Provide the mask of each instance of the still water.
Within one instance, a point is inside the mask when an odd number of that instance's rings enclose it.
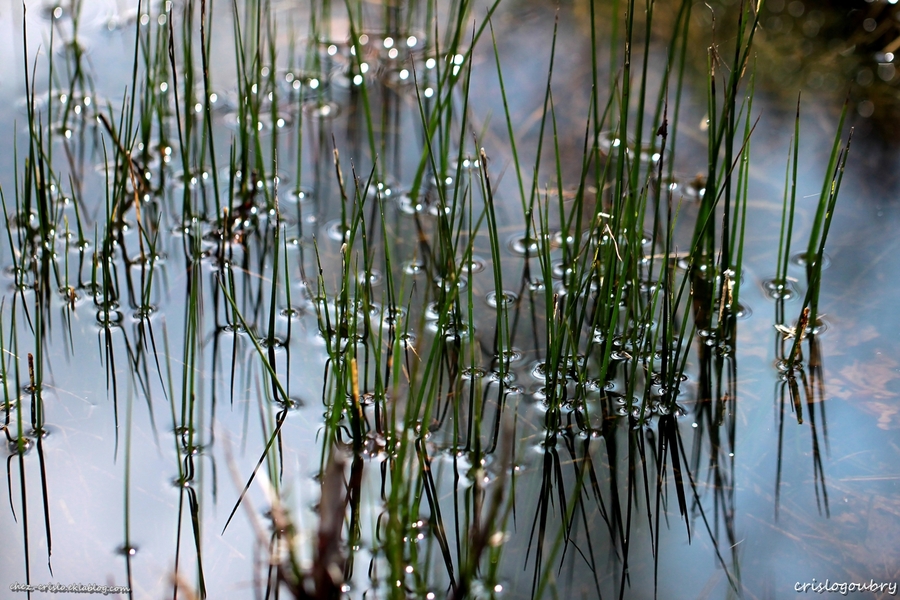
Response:
[[[407,322],[396,361],[413,374],[441,322],[428,305],[435,272],[420,240],[434,231],[440,205],[410,195],[423,146],[415,77],[423,99],[442,92],[429,84],[423,30],[410,27],[397,40],[370,31],[382,68],[366,81],[382,147],[370,148],[363,105],[351,72],[347,19],[337,15],[318,49],[326,66],[300,68],[309,17],[287,2],[262,3],[274,39],[276,92],[255,124],[266,175],[243,179],[227,150],[248,128],[242,127],[232,6],[215,4],[211,47],[210,118],[217,148],[215,171],[198,143],[190,164],[205,166],[185,175],[172,113],[159,117],[169,136],[152,124],[154,197],[126,210],[107,248],[109,162],[134,63],[135,27],[164,36],[167,12],[109,0],[58,6],[40,2],[0,6],[0,180],[9,217],[0,245],[9,445],[7,465],[8,508],[1,511],[0,588],[18,582],[130,586],[134,598],[194,597],[203,586],[210,598],[264,597],[267,591],[275,487],[293,524],[297,564],[311,569],[322,522],[322,469],[329,356],[319,320],[332,309],[319,296],[338,288],[344,235],[333,147],[349,183],[351,162],[364,182],[379,155],[377,187],[387,209],[372,244],[389,248],[407,297],[396,308],[368,307],[384,328]],[[890,8],[876,1],[855,14],[796,2],[770,2],[761,20],[746,244],[736,342],[717,377],[705,372],[700,351],[689,357],[677,421],[690,474],[685,521],[671,484],[656,521],[653,493],[626,494],[628,439],[596,435],[600,427],[569,427],[548,447],[542,394],[547,376],[541,342],[546,328],[534,315],[543,295],[524,258],[528,247],[489,32],[472,53],[469,107],[494,180],[504,290],[496,293],[491,244],[478,237],[458,288],[471,297],[478,359],[460,375],[460,398],[479,385],[494,399],[499,377],[506,377],[505,403],[487,402],[485,444],[495,446],[479,469],[457,442],[452,408],[427,437],[431,476],[416,488],[418,514],[403,541],[418,548],[419,562],[403,565],[407,597],[450,597],[447,562],[460,573],[473,516],[497,489],[512,494],[497,546],[503,549],[495,577],[476,577],[472,595],[527,599],[544,577],[543,596],[597,597],[664,598],[792,598],[804,584],[900,582],[900,319],[897,315],[900,244],[893,59],[873,32],[893,28]],[[590,7],[581,1],[560,8],[503,0],[492,19],[520,155],[534,157],[556,16],[559,29],[553,87],[565,197],[576,190],[591,89]],[[803,414],[799,420],[788,383],[776,366],[776,304],[764,286],[775,274],[785,177],[798,91],[803,89],[794,248],[806,246],[842,102],[849,89],[853,145],[829,237],[820,304],[822,323],[796,396]],[[360,501],[344,532],[359,528],[344,575],[349,597],[387,598],[392,588],[383,537],[388,440],[372,433],[346,479]],[[689,186],[704,169],[706,48],[733,35],[725,24],[710,38],[710,9],[696,7],[680,118],[675,193],[683,199],[677,232],[686,247],[697,208]],[[23,258],[21,241],[32,226],[15,217],[18,196],[23,203],[30,143],[25,64],[49,148],[59,198],[76,195],[79,203],[58,201],[53,261]],[[214,181],[223,190],[247,184],[278,199],[283,222],[262,207],[241,206],[225,265],[216,218],[184,219],[181,205],[186,187],[208,215],[217,215]],[[17,420],[34,418],[27,354],[36,356],[44,426],[23,455],[17,451]],[[506,306],[515,325],[505,374],[490,359],[497,306]],[[783,303],[786,326],[798,319],[806,283],[804,267],[792,262],[788,274],[797,293]],[[231,512],[281,418],[278,461],[266,461],[236,512]],[[164,52],[150,59],[160,72],[146,80],[167,104],[174,88]],[[613,489],[627,525],[627,571],[623,565],[622,540],[610,544]],[[289,400],[276,403],[261,355],[274,365]],[[592,456],[598,480],[582,487],[575,481],[584,456]],[[389,294],[383,264],[367,276],[379,299]],[[459,173],[478,173],[481,159],[473,147]],[[557,186],[546,150],[541,186]],[[664,61],[665,48],[654,29],[650,57]],[[607,36],[613,9],[602,5],[597,15]],[[369,423],[379,418],[364,392],[360,404]],[[115,297],[98,282],[98,272],[113,274]],[[716,5],[717,22],[726,23],[729,7]],[[252,18],[253,10],[237,2],[239,19]],[[661,73],[649,70],[650,88],[660,87]],[[663,2],[657,28],[674,9]],[[199,47],[199,6],[192,32]],[[270,310],[272,278],[280,291]],[[427,181],[427,190],[456,182]]]

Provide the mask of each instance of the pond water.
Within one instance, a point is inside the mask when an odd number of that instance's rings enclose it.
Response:
[[[341,6],[324,26],[322,5],[301,11],[289,2],[202,3],[213,15],[201,39],[201,4],[147,3],[110,1],[0,5],[0,183],[8,217],[0,243],[8,504],[1,512],[0,588],[17,583],[129,586],[131,598],[394,597],[579,597],[675,598],[790,597],[805,583],[885,583],[875,597],[894,595],[900,576],[900,323],[897,313],[900,243],[892,64],[893,7],[874,1],[852,11],[773,0],[763,13],[758,54],[740,298],[728,340],[704,329],[689,338],[696,309],[686,300],[671,314],[684,321],[685,378],[669,405],[627,315],[607,331],[550,324],[558,311],[607,289],[602,278],[573,285],[565,253],[583,233],[586,246],[628,262],[627,231],[599,228],[595,210],[615,193],[589,184],[606,163],[615,169],[616,125],[605,127],[606,153],[580,190],[587,120],[593,112],[590,5],[580,1],[555,9],[536,2],[502,0],[492,15],[506,98],[501,93],[490,30],[477,31],[488,6],[475,6],[456,43],[442,34],[458,7],[422,3],[407,13],[356,3],[352,19]],[[808,274],[801,264],[789,262],[790,299],[775,300],[766,285],[776,274],[785,183],[798,91],[803,89],[792,254],[807,246],[850,72],[852,145],[827,241],[818,332],[802,343],[805,367],[789,376],[777,366],[782,339],[801,315]],[[693,7],[671,188],[678,213],[671,253],[688,257],[707,160],[706,58],[710,42],[733,50],[737,2],[713,8]],[[660,3],[651,33],[647,120],[652,118],[677,3]],[[643,308],[659,286],[660,240],[648,224],[641,249],[647,290],[621,293]],[[542,123],[546,129],[534,213],[524,215]],[[544,108],[555,18],[558,24],[552,87],[555,124]],[[612,36],[615,8],[596,4],[599,38]],[[515,132],[524,194],[520,193],[504,104]],[[569,240],[559,212],[587,220]],[[567,354],[555,336],[571,336],[588,357]],[[202,40],[209,40],[209,89],[204,91]],[[433,120],[432,152],[425,152],[423,118]],[[426,29],[434,8],[443,51]],[[672,256],[672,275],[678,283],[689,273]],[[702,276],[687,287],[703,305]],[[610,62],[608,40],[598,44],[601,65]],[[129,119],[133,75],[141,92]],[[598,78],[605,86],[617,72],[600,66]],[[307,45],[309,28],[319,26],[320,44]],[[31,125],[27,89],[34,89]]]

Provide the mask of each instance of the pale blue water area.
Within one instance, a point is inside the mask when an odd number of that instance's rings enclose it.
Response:
[[[101,327],[102,299],[90,297],[95,227],[102,234],[105,209],[102,144],[112,142],[96,121],[73,116],[72,157],[66,156],[62,134],[53,145],[53,161],[81,175],[86,251],[57,243],[57,261],[78,295],[72,310],[64,294],[50,290],[42,348],[47,437],[24,455],[25,489],[15,448],[7,452],[7,506],[0,510],[0,590],[27,577],[34,583],[131,584],[134,598],[171,598],[177,551],[182,598],[198,587],[200,562],[209,598],[263,598],[272,532],[270,489],[273,477],[296,528],[297,563],[309,569],[316,543],[324,430],[323,382],[328,358],[315,313],[316,250],[320,251],[327,287],[340,278],[340,205],[332,159],[332,134],[346,170],[352,161],[364,178],[372,167],[358,96],[337,68],[329,87],[337,117],[317,118],[295,102],[282,110],[290,122],[278,129],[282,209],[286,214],[287,257],[292,313],[276,318],[275,366],[292,401],[282,432],[280,474],[261,469],[243,504],[222,533],[241,490],[258,461],[280,412],[249,333],[235,330],[217,278],[216,240],[189,241],[213,231],[211,222],[181,223],[177,149],[167,190],[151,208],[160,218],[150,318],[139,318],[142,266],[124,264],[144,251],[132,211],[112,260],[121,292],[113,327]],[[900,254],[897,153],[890,141],[898,123],[870,118],[855,99],[847,124],[857,127],[826,250],[820,307],[825,328],[817,338],[821,371],[802,396],[803,423],[799,424],[775,361],[775,304],[763,286],[774,275],[795,91],[783,92],[761,83],[752,110],[761,116],[752,138],[751,178],[741,300],[749,314],[737,321],[737,345],[724,370],[734,366],[736,398],[726,396],[722,414],[709,415],[722,390],[702,409],[697,354],[688,361],[678,421],[696,492],[688,484],[690,543],[673,485],[665,496],[656,574],[643,487],[632,505],[626,598],[652,598],[657,578],[660,598],[736,598],[729,576],[745,598],[793,598],[796,582],[900,582],[900,320],[897,303]],[[498,589],[476,591],[483,597],[528,598],[533,590],[537,547],[532,530],[548,480],[553,480],[542,567],[562,598],[618,597],[623,566],[592,490],[584,490],[568,544],[551,549],[561,530],[560,483],[570,501],[576,479],[572,456],[589,443],[606,509],[610,506],[609,462],[626,475],[627,438],[601,439],[580,430],[547,449],[536,368],[542,323],[532,324],[527,303],[542,301],[522,283],[523,257],[502,246],[503,282],[518,298],[520,359],[509,367],[523,393],[509,396],[504,410],[517,416],[512,469],[498,453],[478,472],[449,452],[450,424],[423,444],[433,460],[434,488],[457,571],[474,489],[471,476],[484,477],[487,497],[515,472],[515,514],[506,521]],[[528,179],[545,88],[554,13],[550,7],[511,2],[500,5],[494,21],[507,92]],[[577,187],[590,94],[590,45],[586,2],[562,6],[553,85],[567,191]],[[489,36],[474,54],[470,107],[490,161],[502,237],[511,240],[524,230]],[[21,7],[0,5],[0,183],[11,215],[28,148]],[[84,2],[81,26],[94,101],[117,115],[131,77],[134,23],[110,29],[127,18],[128,2]],[[387,598],[385,556],[371,557],[382,541],[385,441],[373,436],[361,465],[360,538],[346,592],[350,598]],[[794,252],[805,247],[844,95],[804,92]],[[36,353],[34,288],[16,292],[12,256],[3,225],[0,246],[4,349],[11,358],[7,389],[29,406],[27,353]],[[422,144],[415,89],[404,82],[373,93],[374,113],[390,122],[390,148],[382,152],[396,198],[411,185]],[[233,246],[234,298],[264,337],[273,271],[271,250],[248,233],[246,246]],[[230,6],[216,4],[214,83],[225,105],[213,111],[222,187],[228,186],[228,141],[238,134],[229,100],[236,97]],[[689,76],[683,93],[676,167],[680,191],[705,167],[705,79]],[[431,228],[435,217],[393,200],[385,217],[395,266],[421,259],[416,218]],[[496,306],[487,239],[477,241],[475,251],[489,267],[471,279],[481,353],[489,355]],[[436,539],[433,514],[422,491],[421,523],[411,523],[410,533],[430,555],[431,592],[448,598],[449,582]],[[39,2],[27,3],[28,64],[38,55],[37,96],[45,93],[50,21]],[[189,456],[180,447],[184,381],[194,381],[196,454]],[[279,19],[279,67],[287,69],[289,15],[297,31],[306,31],[306,16],[283,1],[272,7]],[[190,286],[200,286],[194,368],[183,373]],[[298,206],[285,200],[296,179],[297,120],[304,119],[302,183],[314,197]],[[409,312],[422,316],[410,344],[420,349],[434,337],[425,308],[411,303]],[[698,204],[687,198],[681,205],[677,234],[687,246]],[[800,294],[784,304],[787,325],[800,317]],[[195,472],[188,492],[178,489],[179,467]],[[806,270],[793,263],[788,273],[805,292]],[[412,269],[404,281],[426,288],[429,276]],[[545,154],[546,186],[555,186],[551,154]],[[191,491],[197,493],[198,532],[191,526]],[[273,216],[255,213],[260,229],[272,228]],[[77,223],[72,206],[62,209],[72,231]],[[721,440],[714,465],[709,450],[712,439]],[[620,481],[620,501],[625,512],[629,498]],[[345,36],[347,25],[337,18],[334,31]],[[10,349],[13,317],[19,347]],[[193,251],[205,252],[191,271]]]

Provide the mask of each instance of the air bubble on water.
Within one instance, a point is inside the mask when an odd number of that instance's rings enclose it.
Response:
[[[559,259],[552,262],[551,265],[551,276],[557,279],[562,279],[568,277],[570,278],[574,272],[572,267],[567,265],[563,260]]]
[[[291,320],[299,318],[303,314],[303,310],[298,308],[292,307],[287,307],[280,310],[280,315],[287,318]]]
[[[318,100],[311,100],[303,104],[302,110],[307,116],[323,119],[331,119],[337,117],[340,112],[339,105],[333,102],[322,101]],[[360,79],[361,84],[361,76],[357,75]]]
[[[470,380],[479,379],[485,376],[486,372],[483,368],[477,367],[469,367],[462,370],[461,374],[461,378]]]
[[[624,141],[616,132],[607,131],[600,133],[599,143],[599,147],[604,154],[609,154],[612,152],[618,152]]]
[[[518,297],[514,292],[503,290],[499,296],[496,291],[492,291],[487,294],[485,299],[487,304],[493,308],[497,308],[499,304],[506,306],[515,303]]]
[[[808,255],[807,253],[798,253],[791,257],[791,262],[798,266],[805,267],[809,264]],[[823,270],[828,268],[831,264],[831,259],[829,255],[823,252],[822,267]],[[815,256],[811,262],[815,263]]]
[[[400,344],[404,349],[411,348],[413,347],[416,340],[415,334],[410,333],[404,333],[399,336]]]
[[[420,273],[424,270],[425,266],[423,262],[416,260],[411,260],[403,263],[402,268],[404,273],[411,275],[416,275]]]
[[[457,326],[452,324],[448,324],[444,326],[443,334],[446,342],[457,342],[461,341],[462,337],[468,334],[468,327],[462,323]]]
[[[447,292],[449,292],[455,285],[461,292],[467,288],[467,279],[462,276],[457,276],[451,273],[449,277],[445,278],[435,275],[434,280],[435,285]]]
[[[7,448],[10,455],[17,455],[19,452],[19,445],[21,440],[21,442],[23,453],[28,453],[34,445],[34,440],[24,437],[17,439],[13,439],[8,442]]]
[[[514,253],[523,256],[527,254],[532,256],[536,254],[539,249],[538,240],[531,237],[526,237],[522,235],[511,239],[508,244],[509,249]]]
[[[357,278],[358,278],[359,283],[364,284],[368,282],[369,285],[376,286],[380,284],[383,280],[383,277],[380,271],[375,269],[371,269],[368,275],[364,272],[359,273]]]
[[[764,281],[763,286],[768,297],[772,299],[776,299],[787,300],[791,299],[796,295],[791,281],[786,281],[772,278]]]
[[[460,167],[465,170],[475,170],[480,168],[480,159],[472,156],[465,156],[461,161],[457,160],[451,161],[451,170],[456,172],[456,169]]]
[[[326,224],[326,235],[331,239],[337,241],[347,241],[350,236],[350,231],[343,228],[340,220],[336,220]]]
[[[145,305],[137,308],[133,316],[136,320],[141,321],[148,319],[156,311],[156,307],[152,305]]]
[[[610,359],[616,361],[626,361],[632,359],[631,355],[624,351],[620,350],[615,350],[610,353]]]
[[[428,209],[428,214],[435,217],[440,216],[441,212],[445,215],[450,215],[452,211],[451,207],[444,205],[439,201],[429,204]]]
[[[101,309],[97,311],[96,316],[97,323],[103,328],[109,328],[114,327],[121,323],[123,316],[121,311],[101,308]]]
[[[259,345],[264,348],[280,349],[284,347],[285,341],[277,337],[262,337],[258,339]]]
[[[502,381],[505,384],[509,384],[513,382],[516,378],[514,373],[507,372],[501,376],[501,373],[497,370],[492,370],[487,374],[487,378],[489,381],[498,382]]]
[[[279,397],[276,403],[282,408],[288,410],[295,410],[305,406],[306,402],[302,399],[295,396],[290,396],[286,400],[282,397]]]
[[[423,212],[426,207],[420,200],[411,198],[408,194],[399,194],[396,198],[399,210],[404,214],[413,215]]]
[[[220,332],[225,333],[237,335],[242,335],[247,333],[247,330],[239,323],[235,323],[231,324],[228,324],[220,328]]]
[[[478,273],[484,271],[486,264],[485,260],[477,255],[473,255],[467,265],[463,265],[463,269],[467,272],[471,271],[472,274]]]
[[[817,318],[814,324],[809,324],[806,329],[806,333],[818,335],[823,333],[828,329],[827,322],[821,318]]]
[[[511,348],[506,350],[502,353],[504,360],[507,364],[511,364],[516,363],[522,360],[523,356],[522,351],[515,348]],[[500,359],[500,355],[496,354],[495,353],[494,358],[498,360]]]
[[[383,318],[383,322],[388,325],[395,324],[406,317],[407,313],[407,309],[402,306],[396,306],[385,311]]]
[[[426,306],[425,311],[425,316],[426,320],[435,321],[440,318],[439,307],[437,301],[432,301]]]
[[[312,188],[300,186],[289,190],[282,195],[282,200],[294,204],[303,204],[313,199],[313,192]]]

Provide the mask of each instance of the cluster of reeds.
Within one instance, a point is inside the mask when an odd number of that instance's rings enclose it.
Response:
[[[226,527],[259,480],[267,482],[272,528],[258,530],[267,598],[283,586],[297,598],[324,598],[370,587],[390,597],[495,596],[510,586],[538,598],[563,585],[590,585],[588,593],[627,595],[632,540],[643,520],[656,563],[671,493],[687,528],[700,517],[733,589],[740,588],[730,519],[729,462],[734,466],[737,326],[750,177],[749,152],[754,127],[752,47],[760,6],[741,2],[732,46],[709,46],[705,174],[689,184],[677,181],[675,165],[687,45],[693,34],[691,2],[677,2],[662,64],[650,42],[656,2],[614,1],[608,79],[603,71],[599,3],[589,2],[592,65],[579,165],[566,165],[554,94],[577,84],[553,80],[559,23],[553,29],[537,135],[522,143],[503,83],[510,59],[500,54],[492,22],[499,0],[482,9],[467,0],[372,7],[362,2],[312,3],[305,42],[279,19],[270,0],[138,2],[133,24],[133,69],[121,98],[101,102],[78,40],[80,2],[74,0],[51,19],[46,84],[36,81],[37,64],[25,53],[28,147],[15,172],[14,204],[4,205],[16,287],[2,313],[8,336],[0,332],[7,436],[19,465],[26,547],[28,541],[23,457],[35,438],[41,452],[43,369],[51,315],[60,311],[70,341],[75,312],[95,311],[100,354],[117,425],[122,352],[126,365],[123,553],[131,570],[131,431],[135,399],[144,398],[152,426],[174,447],[173,480],[180,490],[173,593],[206,595],[204,498],[232,498],[216,488],[216,411],[245,411],[244,449],[259,454],[256,467],[242,478]],[[315,548],[305,548],[282,489],[285,424],[302,403],[295,395],[299,330],[308,322],[318,330],[324,360],[317,456],[322,491]],[[780,354],[789,373],[797,369],[802,332],[816,322],[824,247],[849,147],[839,151],[843,116],[806,255],[809,283],[793,348]],[[485,140],[484,115],[470,101],[475,55],[488,58],[503,102],[506,140],[492,148]],[[786,290],[796,185],[789,186],[774,290]],[[698,436],[689,453],[679,424],[688,411],[681,384],[693,355],[699,383],[690,413]],[[12,358],[33,347],[31,430],[22,422],[20,367]],[[512,585],[503,552],[513,543],[525,546],[531,586]],[[697,479],[704,445],[717,496],[715,514],[707,514]],[[215,36],[233,39],[234,77],[219,81],[221,59]],[[565,560],[586,563],[590,576],[568,583],[558,574]],[[103,184],[89,181],[88,161],[101,156]],[[691,217],[694,233],[679,247],[677,222]],[[251,410],[257,410],[259,434],[247,440]],[[339,111],[347,123],[347,136],[333,133]],[[62,55],[52,53],[56,37],[68,36]],[[799,118],[791,163],[796,183]],[[193,549],[189,564],[181,543],[183,530]],[[339,14],[348,36],[334,40]],[[726,524],[728,543],[718,541],[719,522]],[[87,199],[99,186],[104,202]]]

